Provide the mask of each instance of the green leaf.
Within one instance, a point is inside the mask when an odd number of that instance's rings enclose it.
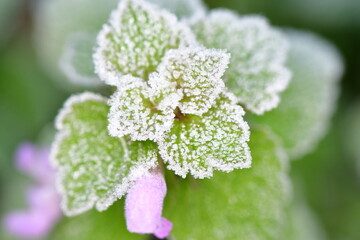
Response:
[[[74,239],[79,240],[97,240],[101,239],[106,240],[115,239],[134,240],[147,239],[146,236],[137,234],[129,233],[126,227],[124,212],[123,201],[118,201],[107,210],[101,213],[94,210],[90,211],[79,216],[69,218],[65,217],[56,227],[50,235],[49,239],[54,240]]]
[[[60,61],[60,67],[69,80],[75,84],[89,86],[97,86],[102,84],[102,83],[95,73],[94,63],[92,62],[93,48],[95,45],[95,40],[96,38],[94,34],[87,33],[81,32],[77,32],[70,36],[65,47],[63,54]]]
[[[349,159],[353,159],[357,161],[354,163],[356,164],[358,172],[358,176],[360,179],[360,150],[359,146],[360,140],[360,103],[359,101],[354,104],[354,105],[350,107],[346,114],[344,118],[344,122],[342,123],[344,131],[342,144],[344,142],[344,146],[349,157]]]
[[[157,164],[157,148],[155,143],[149,141],[143,142],[128,142],[122,138],[114,138],[108,135],[107,126],[108,124],[107,117],[109,109],[105,101],[101,96],[89,93],[84,93],[79,95],[71,97],[65,104],[65,106],[58,116],[56,125],[59,131],[52,149],[52,158],[58,172],[57,175],[58,189],[62,197],[62,208],[65,214],[70,216],[78,214],[90,209],[94,206],[100,211],[104,210],[108,207],[117,199],[124,195],[135,179]]]
[[[309,33],[291,30],[286,31],[291,44],[288,66],[293,71],[293,78],[288,88],[282,95],[283,100],[278,107],[278,108],[260,117],[254,117],[254,120],[258,123],[270,126],[273,132],[281,138],[284,146],[291,158],[298,158],[315,148],[317,143],[323,136],[327,130],[332,114],[335,108],[338,92],[338,82],[342,74],[342,62],[336,49],[329,43],[319,37]]]
[[[174,223],[172,234],[175,239],[209,240],[228,239],[281,239],[284,230],[285,210],[288,200],[288,181],[286,173],[284,155],[270,135],[262,131],[252,130],[250,146],[252,150],[253,160],[251,168],[229,173],[216,173],[213,178],[204,180],[194,180],[190,178],[183,180],[179,178],[168,176],[168,192],[165,204],[164,215]]]
[[[159,148],[161,156],[169,169],[173,170],[177,174],[184,178],[189,171],[195,178],[203,178],[212,176],[213,169],[229,172],[237,168],[250,168],[251,160],[250,152],[247,143],[249,139],[249,128],[247,124],[243,119],[244,112],[242,108],[235,103],[235,97],[228,93],[222,93],[209,111],[205,113],[201,117],[189,114],[184,116],[180,116],[173,124],[172,128],[163,141],[159,142]]]
[[[174,14],[179,18],[190,18],[196,16],[196,15],[205,13],[206,9],[206,8],[202,0],[170,0],[172,1],[166,0],[149,0],[147,1],[157,5],[162,8],[166,9]]]
[[[225,85],[237,96],[239,101],[248,109],[257,114],[261,114],[276,107],[279,102],[279,92],[283,91],[286,87],[290,78],[290,73],[284,66],[284,62],[286,58],[288,45],[286,39],[276,30],[271,27],[264,18],[259,16],[241,17],[231,11],[223,10],[214,10],[207,16],[200,17],[192,23],[192,28],[199,41],[207,47],[225,49],[231,53],[231,60],[229,68],[226,72],[224,77],[227,81]]]
[[[156,81],[155,83],[150,80],[150,85],[155,89],[163,86],[165,81],[173,83],[173,89],[174,93],[178,89],[182,92],[183,96],[179,103],[179,107],[182,113],[187,114],[192,114],[201,115],[209,109],[224,88],[224,83],[221,77],[222,77],[229,62],[230,56],[229,54],[222,50],[198,48],[180,48],[182,49],[171,50],[167,52],[157,70],[162,81]]]
[[[287,230],[285,239],[298,240],[323,240],[327,239],[325,235],[324,229],[322,227],[315,214],[309,207],[305,201],[301,199],[296,199],[291,205],[288,211],[288,218],[287,225],[288,229]]]
[[[148,79],[150,73],[155,71],[165,53],[170,49],[175,49],[184,46],[195,44],[195,40],[189,28],[184,24],[177,22],[176,17],[167,11],[158,9],[155,5],[139,0],[124,0],[120,2],[118,9],[114,11],[108,24],[104,26],[98,37],[98,47],[94,56],[94,61],[97,72],[102,80],[111,85],[122,85],[121,76],[129,74],[144,79]]]
[[[99,1],[87,0],[48,0],[44,1],[38,1],[36,9],[36,14],[34,14],[35,42],[37,51],[44,68],[52,78],[58,81],[61,86],[74,88],[74,86],[64,79],[64,75],[59,67],[59,63],[71,36],[79,32],[91,33],[95,33],[99,32],[102,26],[106,21],[112,9],[116,7],[119,0],[103,0]]]
[[[109,102],[110,106],[109,123],[109,134],[117,137],[130,136],[133,141],[138,140],[145,140],[149,139],[155,141],[161,140],[166,132],[171,128],[175,115],[173,112],[178,103],[180,97],[175,94],[169,95],[171,99],[164,96],[164,105],[158,97],[156,101],[160,101],[159,106],[155,105],[152,91],[142,79],[128,76],[123,78],[122,81],[125,82],[124,87],[119,88],[111,98]]]

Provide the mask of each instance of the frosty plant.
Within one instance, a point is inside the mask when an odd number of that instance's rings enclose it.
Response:
[[[172,219],[162,218],[162,206],[167,191],[177,191],[166,187],[165,176],[201,179],[213,177],[214,170],[226,172],[251,167],[252,160],[249,145],[265,147],[252,154],[269,157],[264,166],[254,170],[254,180],[262,178],[265,183],[271,185],[269,195],[279,190],[282,197],[274,197],[270,202],[275,210],[283,196],[282,169],[278,152],[266,135],[255,131],[255,139],[250,140],[250,129],[244,118],[245,110],[258,116],[276,108],[280,101],[280,93],[286,89],[291,76],[290,71],[285,66],[288,47],[288,42],[281,32],[271,27],[265,19],[259,16],[241,17],[227,10],[216,10],[206,13],[199,1],[187,1],[175,6],[200,7],[185,13],[181,12],[187,7],[175,9],[178,17],[154,4],[167,5],[167,1],[122,0],[98,35],[93,60],[95,71],[100,79],[112,89],[110,97],[88,92],[70,97],[55,121],[58,132],[52,151],[53,162],[57,169],[58,189],[62,197],[62,209],[66,215],[73,216],[84,212],[94,207],[103,212],[118,199],[126,195],[125,212],[128,231],[143,234],[153,234],[159,238],[167,238],[172,228]],[[257,198],[253,190],[254,185],[247,185],[245,173],[238,186],[250,196]],[[257,173],[275,159],[274,175],[267,176],[267,170],[262,177]],[[75,72],[70,60],[65,69],[71,69],[70,77],[75,76],[83,83],[88,79],[80,77],[81,71]],[[267,235],[275,236],[269,224]],[[241,203],[233,198],[228,205]],[[91,77],[90,86],[97,78]],[[78,57],[75,52],[67,56]],[[92,40],[83,40],[88,44]]]

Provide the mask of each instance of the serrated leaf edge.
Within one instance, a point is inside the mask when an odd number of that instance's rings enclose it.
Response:
[[[83,93],[71,96],[66,102],[56,118],[55,123],[56,128],[58,131],[53,142],[51,147],[50,158],[51,165],[57,170],[56,177],[56,189],[61,198],[61,208],[66,216],[73,216],[78,215],[86,211],[91,209],[95,206],[98,211],[103,211],[113,204],[112,203],[121,198],[134,183],[136,179],[147,174],[149,170],[157,166],[157,156],[154,156],[154,159],[150,160],[145,164],[143,163],[137,164],[130,168],[128,177],[123,178],[121,184],[114,185],[113,191],[106,199],[102,199],[102,203],[98,202],[99,199],[94,198],[81,208],[71,210],[67,208],[67,195],[65,190],[62,185],[62,179],[64,179],[64,172],[66,168],[59,166],[57,163],[56,157],[59,152],[59,145],[70,133],[64,126],[63,122],[66,117],[72,110],[72,105],[79,103],[92,100],[107,103],[107,98],[91,92],[85,92]],[[125,158],[128,158],[128,151],[124,139],[120,138],[119,140],[124,148]]]
[[[109,71],[108,62],[101,52],[104,50],[104,45],[103,43],[107,42],[106,36],[113,31],[113,26],[115,30],[119,28],[120,18],[121,14],[120,13],[124,11],[130,2],[137,5],[142,7],[146,11],[152,14],[160,15],[167,19],[171,26],[177,26],[179,30],[178,32],[182,33],[184,41],[185,41],[190,45],[199,45],[194,35],[189,27],[185,23],[178,21],[176,16],[164,9],[163,9],[156,5],[142,0],[121,0],[117,8],[111,13],[109,22],[103,25],[102,29],[99,33],[97,37],[97,47],[93,55],[93,59],[95,66],[95,71],[98,75],[102,81],[103,81],[107,84],[117,86],[121,85],[121,77],[125,76],[130,74],[122,74],[118,71],[114,70]]]
[[[273,109],[277,107],[280,101],[280,96],[279,94],[287,88],[292,76],[291,72],[285,65],[290,46],[290,44],[285,35],[278,29],[270,25],[267,19],[259,15],[250,15],[240,16],[235,12],[225,9],[217,9],[210,11],[209,15],[199,15],[195,18],[192,19],[189,23],[189,25],[194,25],[198,22],[202,21],[206,23],[208,21],[214,21],[217,19],[229,19],[229,21],[238,24],[232,24],[232,28],[242,30],[242,26],[246,25],[250,22],[259,26],[264,29],[270,34],[275,35],[282,40],[281,48],[282,54],[278,56],[278,58],[273,59],[268,69],[276,71],[279,75],[278,80],[275,84],[267,86],[263,94],[271,96],[260,104],[252,104],[247,102],[246,98],[242,98],[241,96],[237,96],[239,102],[249,110],[257,115],[261,115],[268,111]]]
[[[243,133],[240,139],[243,150],[245,155],[244,157],[244,161],[237,164],[226,164],[221,166],[216,164],[220,160],[215,158],[213,159],[208,159],[208,167],[205,172],[193,170],[189,165],[185,167],[181,167],[178,163],[168,156],[166,148],[168,147],[162,142],[158,142],[158,147],[160,155],[166,164],[166,168],[175,172],[175,173],[183,178],[185,178],[187,175],[189,173],[196,178],[202,179],[205,178],[209,178],[213,176],[213,171],[217,170],[225,172],[230,172],[236,169],[250,168],[251,166],[252,158],[250,149],[247,143],[250,139],[250,128],[247,122],[243,118],[245,113],[244,109],[240,106],[236,104],[237,99],[235,95],[225,90],[221,94],[229,98],[230,100],[238,110],[236,113],[236,119],[239,125],[243,131]]]

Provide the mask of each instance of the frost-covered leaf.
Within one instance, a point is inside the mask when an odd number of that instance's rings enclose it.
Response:
[[[282,95],[283,101],[279,104],[278,108],[260,117],[254,117],[258,123],[269,125],[274,133],[278,135],[282,140],[285,148],[292,158],[298,158],[312,150],[325,133],[328,127],[330,119],[335,108],[338,91],[338,82],[342,73],[342,62],[337,51],[331,44],[320,38],[312,34],[304,32],[288,30],[286,33],[290,41],[291,46],[288,64],[293,73],[293,77],[288,89]]]
[[[224,83],[221,77],[222,77],[229,62],[230,55],[223,50],[196,48],[184,48],[182,49],[170,50],[164,57],[157,70],[161,79],[174,83],[173,85],[174,91],[177,89],[181,90],[183,97],[179,103],[179,107],[182,113],[187,114],[195,114],[200,115],[207,111],[224,88]],[[150,85],[155,88],[161,87],[164,83],[160,81],[155,82],[155,83],[150,80]]]
[[[215,173],[213,178],[204,180],[183,179],[167,176],[168,192],[165,202],[164,215],[169,217],[174,224],[172,234],[175,239],[208,240],[233,239],[280,240],[284,230],[285,210],[288,199],[289,184],[286,174],[284,154],[268,134],[262,131],[252,130],[251,137],[249,144],[252,150],[253,160],[251,168],[229,173]]]
[[[53,79],[57,80],[63,87],[70,87],[63,74],[59,67],[59,62],[69,38],[74,34],[78,32],[82,32],[95,33],[99,32],[102,26],[106,21],[112,9],[116,8],[119,0],[103,0],[99,1],[89,0],[46,0],[44,1],[38,1],[35,8],[36,14],[32,14],[35,18],[34,26],[36,35],[34,33],[36,47],[42,63],[45,69]],[[94,39],[96,41],[96,35]]]
[[[94,61],[97,72],[102,80],[111,85],[121,85],[121,76],[129,74],[144,79],[148,79],[150,73],[155,71],[165,53],[170,49],[175,49],[181,46],[187,46],[195,43],[195,39],[190,30],[186,25],[178,22],[175,16],[168,12],[160,9],[155,5],[139,0],[122,0],[119,5],[118,9],[113,12],[110,19],[109,24],[104,26],[98,37],[98,47],[94,57]]]
[[[230,52],[232,57],[229,68],[226,72],[224,78],[227,82],[226,84],[233,93],[237,96],[239,101],[248,109],[257,114],[261,114],[277,106],[279,102],[279,92],[283,91],[287,85],[291,75],[287,68],[284,67],[284,62],[287,54],[288,44],[285,38],[276,30],[271,27],[265,19],[259,16],[241,17],[230,11],[224,10],[214,10],[207,16],[200,17],[192,23],[193,30],[199,41],[207,47],[225,49]]]
[[[54,240],[63,240],[67,239],[72,240],[101,240],[99,239],[108,240],[112,239],[127,240],[143,240],[147,239],[147,236],[130,233],[126,227],[124,209],[124,201],[118,201],[106,211],[100,213],[94,210],[92,210],[81,215],[69,218],[65,218],[56,226],[49,239]]]
[[[147,1],[155,4],[173,13],[179,18],[190,18],[199,14],[201,14],[205,13],[206,9],[206,8],[202,0],[147,0]]]
[[[172,99],[168,99],[164,95],[166,106],[158,99],[161,110],[154,104],[152,91],[142,79],[128,76],[123,78],[122,81],[125,82],[124,87],[119,88],[111,98],[109,102],[110,107],[109,122],[109,132],[111,136],[121,137],[129,135],[132,140],[146,140],[148,139],[158,141],[162,139],[164,135],[170,128],[174,120],[175,115],[173,112],[179,100],[179,98],[176,94],[170,95]]]
[[[195,178],[203,178],[212,176],[213,170],[219,170],[229,172],[237,168],[248,168],[251,164],[251,160],[250,151],[247,144],[249,137],[249,128],[247,124],[243,119],[244,112],[242,108],[235,104],[235,97],[228,93],[222,93],[211,108],[200,117],[196,115],[188,114],[184,116],[179,116],[173,125],[170,131],[162,142],[159,142],[159,147],[160,153],[165,163],[167,163],[167,168],[172,170],[180,176],[185,177],[187,173],[191,173]]]
[[[94,65],[92,61],[93,49],[95,45],[96,41],[95,40],[97,35],[83,32],[78,32],[70,36],[65,47],[63,54],[60,61],[60,67],[69,80],[75,84],[88,86],[101,85],[102,83],[95,73]]]
[[[83,212],[95,206],[99,211],[104,210],[125,193],[135,179],[157,164],[157,148],[155,143],[149,141],[143,142],[129,142],[122,138],[120,139],[109,136],[107,129],[108,122],[107,117],[109,110],[106,100],[100,96],[89,93],[84,93],[70,98],[65,104],[64,108],[60,113],[57,119],[57,128],[59,131],[52,150],[52,157],[54,164],[57,169],[58,183],[58,189],[62,197],[62,208],[66,215],[75,215]]]
[[[149,79],[150,89],[152,99],[153,103],[156,107],[156,109],[167,112],[169,112],[170,109],[173,110],[179,105],[179,101],[183,98],[183,94],[181,89],[176,89],[176,82],[171,82],[167,80],[162,76],[158,73],[156,72],[151,74]]]

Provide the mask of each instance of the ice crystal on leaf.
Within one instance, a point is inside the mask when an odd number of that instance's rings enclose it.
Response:
[[[165,53],[170,49],[175,49],[181,46],[186,46],[195,44],[195,39],[190,30],[186,25],[179,23],[174,15],[164,10],[158,9],[155,5],[139,0],[121,0],[118,9],[112,13],[109,24],[104,26],[98,37],[98,47],[94,56],[94,60],[97,72],[102,80],[111,85],[121,85],[121,76],[130,75],[144,79],[148,79],[150,73],[155,71]]]
[[[151,74],[149,79],[150,89],[151,94],[153,102],[156,106],[157,109],[163,111],[168,111],[167,109],[171,108],[173,110],[179,105],[179,101],[183,98],[183,94],[181,90],[182,89],[176,89],[176,82],[172,82],[168,81],[162,76],[158,73],[156,72]]]
[[[175,225],[171,235],[175,239],[190,239],[197,240],[204,239],[208,240],[231,239],[263,240],[288,239],[282,237],[284,225],[287,202],[289,198],[289,181],[286,166],[287,160],[282,150],[273,137],[266,132],[253,129],[249,143],[253,156],[252,168],[227,173],[215,172],[213,178],[196,181],[195,186],[191,179],[182,179],[174,178],[170,174],[167,178],[168,186],[167,202],[163,214],[169,218]],[[199,223],[195,228],[194,223]]]
[[[241,17],[230,11],[224,10],[214,10],[207,16],[204,15],[191,22],[192,28],[199,41],[207,47],[225,49],[231,53],[232,58],[229,67],[224,77],[227,81],[227,85],[237,97],[240,102],[248,109],[257,114],[261,114],[277,106],[279,102],[279,92],[283,91],[286,87],[290,78],[290,72],[283,66],[286,59],[288,44],[285,38],[276,30],[270,27],[266,19],[259,16]]]
[[[183,97],[180,101],[179,106],[182,113],[187,114],[195,114],[200,115],[207,111],[215,101],[219,94],[224,89],[224,83],[221,78],[225,71],[229,62],[230,56],[229,54],[222,50],[195,48],[187,48],[183,49],[170,50],[164,57],[157,70],[160,76],[160,78],[175,83],[173,87],[182,91]],[[150,81],[151,86],[155,86],[163,83],[159,81],[155,83]]]
[[[161,156],[169,169],[173,170],[177,174],[183,177],[190,172],[195,178],[203,178],[212,176],[213,169],[229,172],[237,168],[250,168],[251,160],[250,152],[247,143],[249,139],[249,128],[247,124],[243,119],[244,110],[236,104],[236,99],[231,93],[222,93],[210,109],[200,117],[196,115],[186,114],[183,119],[174,121],[172,128],[163,141],[158,143]]]
[[[209,109],[225,86],[221,78],[226,68],[229,61],[229,54],[221,50],[194,48],[181,49],[175,50],[169,50],[163,59],[156,72],[149,75],[149,85],[143,80],[139,78],[129,76],[125,76],[121,78],[122,83],[109,102],[110,106],[109,123],[109,131],[112,136],[121,137],[128,135],[134,140],[145,140],[149,139],[157,142],[163,139],[165,134],[169,131],[172,126],[175,116],[174,111],[177,106],[181,110],[182,114],[194,114],[201,115]]]
[[[343,70],[343,64],[340,55],[333,45],[313,34],[305,32],[293,30],[285,31],[291,44],[287,65],[293,71],[293,78],[288,87],[282,94],[282,100],[277,108],[261,116],[255,117],[254,120],[258,123],[270,126],[271,130],[280,137],[283,142],[284,146],[291,158],[299,158],[313,149],[326,132],[332,115],[336,105],[335,102],[338,95],[338,81],[340,80]]]
[[[60,67],[69,80],[76,84],[81,85],[89,85],[95,86],[103,84],[95,74],[94,66],[92,60],[93,48],[95,44],[95,35],[89,33],[79,32],[70,36],[65,47],[63,54],[60,61]]]
[[[173,112],[179,100],[179,96],[170,94],[171,100],[166,98],[167,94],[160,94],[166,91],[166,89],[162,88],[157,89],[156,93],[160,96],[154,101],[153,90],[149,88],[145,81],[139,78],[127,76],[123,82],[126,82],[125,86],[118,89],[112,97],[109,103],[111,107],[109,117],[109,131],[111,136],[122,137],[128,135],[130,136],[132,140],[145,140],[149,139],[155,141],[159,141],[170,128],[174,120],[175,115]],[[154,102],[159,102],[161,111],[158,109]],[[164,96],[165,104],[162,105],[161,96]]]
[[[75,215],[83,212],[95,206],[100,211],[104,210],[108,207],[118,198],[125,194],[128,189],[135,180],[157,164],[157,147],[155,143],[150,141],[141,142],[137,141],[130,142],[123,138],[114,138],[109,135],[107,129],[108,122],[107,117],[109,109],[105,99],[98,95],[88,93],[84,93],[70,98],[65,104],[64,108],[60,113],[57,119],[56,125],[59,132],[52,149],[52,157],[54,164],[58,171],[57,175],[58,189],[62,196],[62,208],[66,215]]]

